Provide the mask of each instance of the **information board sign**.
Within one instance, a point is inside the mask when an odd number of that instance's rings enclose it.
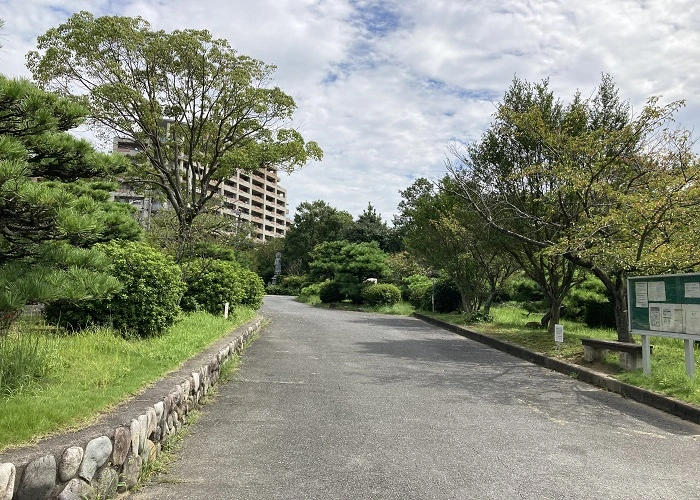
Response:
[[[631,277],[627,279],[628,301],[628,313],[630,333],[642,335],[643,370],[648,376],[651,372],[649,336],[671,337],[684,339],[686,373],[690,378],[695,377],[694,342],[700,341],[700,273]]]
[[[700,273],[633,277],[628,278],[628,304],[630,332],[639,334],[646,332],[662,336],[697,337],[700,341]]]

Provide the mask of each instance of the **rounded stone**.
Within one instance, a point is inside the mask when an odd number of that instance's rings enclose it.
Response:
[[[157,424],[161,424],[164,418],[165,406],[163,401],[161,401],[154,404],[154,408],[156,415]]]
[[[155,410],[152,406],[147,409],[147,437],[150,438],[156,428],[158,423],[157,420],[157,415]]]
[[[144,447],[140,455],[143,460],[144,463],[147,463],[151,461],[153,457],[152,456],[153,454],[154,444],[151,440],[147,439],[144,445]]]
[[[111,462],[117,466],[121,466],[124,462],[132,445],[132,434],[130,429],[124,426],[115,428],[113,442],[113,448]]]
[[[26,467],[17,492],[17,500],[41,500],[49,497],[56,483],[57,467],[55,456],[49,454],[39,458],[29,463]]]
[[[58,496],[58,500],[82,500],[86,498],[90,498],[93,496],[94,492],[93,488],[86,482],[78,478],[72,478],[66,485]]]
[[[117,471],[110,467],[105,467],[98,471],[95,478],[95,488],[98,494],[98,498],[113,498],[117,491],[119,479]]]
[[[16,473],[16,469],[13,463],[0,463],[0,500],[9,500],[13,497]]]
[[[138,451],[139,455],[142,452],[145,441],[147,437],[148,423],[148,416],[145,414],[143,414],[138,417],[139,429],[139,444]]]
[[[97,469],[105,464],[112,453],[113,448],[111,439],[106,436],[101,436],[90,441],[86,446],[83,461],[79,470],[78,475],[90,483]]]
[[[131,438],[131,452],[136,455],[138,454],[140,445],[140,425],[137,419],[132,419],[130,426]]]
[[[58,470],[59,480],[62,482],[67,482],[76,476],[84,456],[84,449],[78,446],[71,446],[64,451],[58,463]]]
[[[140,456],[136,455],[129,455],[126,460],[122,471],[122,483],[118,489],[122,492],[131,489],[138,484],[139,479],[143,462]]]
[[[193,384],[193,388],[195,392],[199,390],[200,384],[200,374],[197,372],[193,372],[192,375]]]

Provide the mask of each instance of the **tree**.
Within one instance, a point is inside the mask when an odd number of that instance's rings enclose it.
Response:
[[[388,260],[388,255],[380,249],[376,242],[366,243],[350,243],[346,241],[327,241],[316,246],[311,253],[311,273],[317,282],[329,279],[334,281],[342,295],[356,302],[362,302],[362,286],[368,278],[374,278],[381,279],[389,273]]]
[[[672,117],[682,103],[678,102],[661,107],[653,97],[638,115],[632,115],[628,104],[619,99],[617,90],[610,77],[605,76],[590,99],[583,99],[578,92],[567,106],[555,99],[546,81],[535,85],[515,80],[499,106],[492,125],[479,142],[468,147],[466,153],[453,148],[458,165],[449,165],[451,174],[459,188],[455,190],[490,226],[526,246],[528,255],[537,255],[547,259],[562,259],[590,270],[604,283],[615,304],[617,334],[620,341],[632,341],[627,323],[626,276],[632,273],[658,273],[693,269],[697,264],[698,223],[696,217],[699,164],[691,149],[692,141],[689,132],[671,127]]]
[[[28,66],[41,85],[86,103],[94,122],[104,134],[115,134],[133,141],[142,153],[130,171],[131,182],[143,188],[159,190],[173,208],[178,219],[179,241],[184,242],[190,234],[189,229],[197,216],[215,208],[217,187],[236,171],[272,168],[292,171],[310,160],[320,160],[323,153],[315,142],[305,142],[300,133],[289,126],[296,105],[293,99],[277,87],[268,86],[275,67],[235,52],[225,40],[214,39],[209,32],[196,30],[153,31],[145,19],[108,16],[96,18],[86,12],[80,12],[38,38],[38,50],[27,54]]]
[[[353,223],[353,219],[350,213],[338,210],[320,199],[313,202],[303,202],[297,207],[292,228],[287,233],[285,239],[285,247],[283,257],[288,265],[297,265],[300,272],[306,272],[310,261],[309,252],[317,245],[324,242],[346,240],[347,234]]]
[[[505,254],[493,232],[489,233],[475,214],[469,212],[444,186],[451,181],[445,178],[437,187],[425,179],[419,179],[402,193],[403,199],[399,205],[401,212],[394,222],[404,233],[406,247],[426,265],[435,270],[442,270],[454,281],[460,294],[463,309],[468,312],[474,312],[482,308],[487,315],[497,291],[514,269],[511,259],[506,258]]]
[[[134,239],[140,237],[140,229],[127,205],[110,202],[109,191],[116,188],[115,184],[94,178],[105,178],[124,167],[124,157],[97,153],[86,141],[77,139],[67,132],[85,120],[87,109],[70,101],[40,90],[26,80],[13,80],[0,76],[0,311],[15,315],[28,302],[64,298],[72,300],[88,296],[101,296],[120,287],[116,281],[101,271],[108,263],[103,254],[90,248],[96,243],[109,241],[114,238]]]
[[[370,202],[367,208],[360,214],[355,222],[349,229],[347,235],[348,241],[356,243],[369,242],[375,241],[382,250],[387,252],[396,251],[400,251],[400,245],[397,245],[397,239],[393,237],[393,232],[371,204]]]
[[[172,210],[166,209],[150,216],[146,237],[149,242],[174,258],[177,263],[198,258],[214,258],[228,260],[236,260],[236,256],[247,250],[252,249],[255,245],[252,235],[253,228],[250,222],[240,220],[216,213],[207,213],[201,214],[190,224],[185,233],[181,232],[176,213]],[[178,235],[184,234],[185,238],[179,239]]]

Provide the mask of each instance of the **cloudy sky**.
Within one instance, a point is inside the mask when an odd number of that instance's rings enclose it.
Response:
[[[169,0],[0,0],[0,18],[6,22],[0,36],[0,72],[10,76],[29,76],[23,56],[35,47],[36,37],[83,9],[98,15],[143,16],[156,29],[209,29],[216,37],[225,38],[239,52],[278,66],[274,82],[295,98],[298,108],[294,123],[307,140],[316,140],[324,150],[324,160],[283,178],[282,185],[288,189],[291,214],[299,203],[321,199],[338,208],[359,216],[370,201],[389,222],[397,210],[401,191],[419,177],[436,178],[443,174],[447,145],[453,141],[469,142],[477,140],[488,125],[495,106],[515,76],[535,82],[549,76],[552,89],[566,101],[579,88],[584,96],[590,94],[604,73],[610,73],[620,88],[620,94],[639,110],[650,95],[661,95],[663,102],[685,98],[687,105],[678,118],[688,129],[700,125],[700,9],[696,0]]]

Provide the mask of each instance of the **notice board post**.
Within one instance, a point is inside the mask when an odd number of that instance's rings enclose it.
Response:
[[[700,273],[631,277],[627,279],[628,293],[628,312],[630,333],[642,335],[643,369],[646,375],[651,375],[650,346],[650,336],[679,338],[684,340],[684,347],[686,370],[687,375],[692,378],[695,376],[694,341],[700,341]]]

